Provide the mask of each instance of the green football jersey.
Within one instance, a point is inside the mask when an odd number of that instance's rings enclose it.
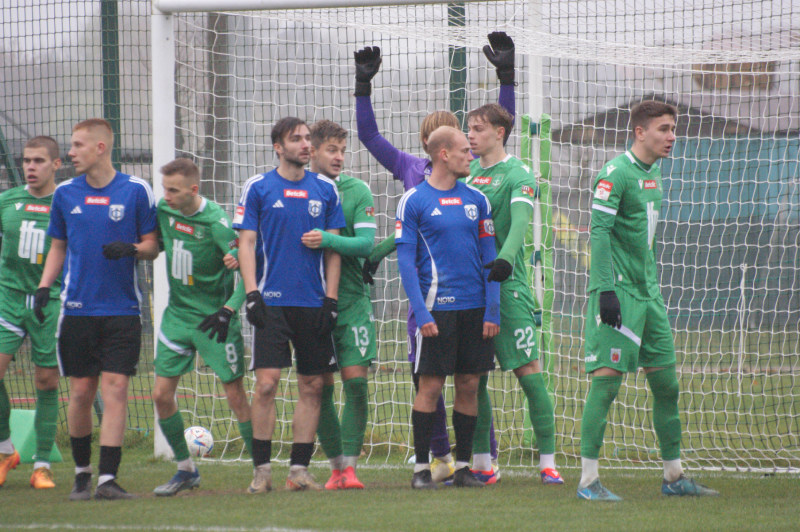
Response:
[[[589,291],[595,290],[606,291],[618,286],[637,299],[652,299],[660,296],[654,251],[654,241],[660,213],[663,192],[660,168],[655,164],[646,166],[628,151],[606,163],[595,180],[591,224],[591,265]],[[604,249],[607,235],[611,250]]]
[[[481,167],[479,158],[471,162],[471,174],[465,182],[481,191],[489,200],[492,210],[492,218],[495,230],[496,248],[499,254],[509,235],[512,220],[511,215],[511,204],[517,202],[526,202],[533,210],[536,187],[536,180],[529,167],[513,156],[507,155],[503,160],[488,168]],[[526,252],[526,247],[522,244],[511,262],[513,267],[512,275],[504,283],[517,281],[528,288],[526,265],[529,261],[530,251]]]
[[[340,235],[346,237],[354,237],[356,229],[362,227],[377,228],[374,210],[374,200],[369,186],[361,180],[347,175],[341,174],[335,181],[337,186],[346,223],[346,227],[340,229]],[[341,255],[341,273],[338,296],[338,308],[347,308],[355,301],[362,298],[369,298],[369,288],[363,283],[362,272],[362,260],[357,257]]]
[[[201,206],[195,214],[188,216],[170,208],[164,199],[160,200],[158,207],[158,221],[167,261],[167,273],[170,291],[168,305],[175,311],[204,316],[217,312],[234,293],[234,272],[224,267],[223,256],[238,247],[238,236],[232,228],[231,220],[221,207],[203,197]],[[240,300],[235,310],[242,304]]]
[[[37,289],[41,279],[47,255],[52,239],[46,234],[50,218],[50,210],[53,194],[38,199],[29,193],[26,186],[20,186],[0,194],[0,234],[2,238],[2,249],[0,253],[0,286],[29,294],[33,294]],[[57,298],[60,291],[61,276],[51,286],[51,297]]]

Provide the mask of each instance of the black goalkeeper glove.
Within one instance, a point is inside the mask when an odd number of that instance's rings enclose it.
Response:
[[[331,334],[336,324],[338,313],[338,303],[336,299],[325,297],[323,301],[323,304],[318,314],[317,322],[317,326],[321,336],[327,336]]]
[[[382,62],[380,54],[380,47],[373,46],[354,52],[355,63],[356,67],[356,82],[354,96],[371,96],[371,80],[377,73]]]
[[[490,281],[503,282],[509,278],[513,270],[513,266],[505,260],[500,258],[497,258],[483,267],[486,269],[490,269],[490,271],[487,280]]]
[[[488,35],[490,45],[483,46],[483,51],[486,57],[496,68],[496,72],[501,85],[507,85],[514,84],[515,75],[514,66],[514,57],[515,49],[513,41],[505,32],[493,32]]]
[[[375,262],[370,261],[368,257],[364,262],[362,269],[362,278],[365,284],[370,284],[374,285],[374,281],[373,277],[377,271],[381,261],[379,260]]]
[[[118,241],[109,244],[103,245],[103,253],[104,257],[110,260],[118,260],[125,257],[133,257],[137,254],[137,250],[134,244]]]
[[[615,328],[620,329],[622,325],[621,312],[620,303],[615,291],[605,291],[600,293],[599,302],[600,314],[601,322]]]
[[[213,339],[216,334],[217,338],[217,343],[224,343],[227,338],[229,326],[233,313],[233,311],[223,306],[219,311],[206,317],[197,328],[203,332],[211,331],[209,334],[209,339]]]
[[[40,287],[35,291],[33,309],[34,314],[40,324],[43,324],[45,320],[43,309],[46,307],[50,300],[50,288],[44,287]]]
[[[246,316],[248,320],[255,328],[262,329],[266,327],[266,306],[259,290],[255,290],[247,293],[245,306],[246,310]]]

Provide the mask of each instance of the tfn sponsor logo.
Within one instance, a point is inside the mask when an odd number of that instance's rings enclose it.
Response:
[[[184,242],[180,240],[174,241],[171,271],[172,277],[177,280],[181,281],[183,285],[189,286],[193,285],[193,256],[191,252],[183,248]]]
[[[280,298],[282,297],[282,293],[278,291],[271,291],[263,293],[263,297],[267,299]]]
[[[613,183],[604,180],[600,180],[598,184],[596,189],[595,196],[596,199],[604,200],[605,201],[609,199],[611,191],[613,187]]]
[[[28,204],[24,207],[26,212],[42,213],[46,214],[50,212],[50,206],[42,205]]]
[[[473,178],[473,184],[480,185],[487,185],[491,184],[492,180],[492,177],[480,176]]]
[[[436,301],[438,305],[439,304],[444,304],[455,303],[456,299],[455,297],[451,296],[444,296],[440,297],[437,297]]]
[[[85,199],[85,205],[110,205],[110,197],[104,197],[87,196]]]
[[[288,189],[284,189],[284,197],[289,198],[295,198],[308,199],[308,191],[304,190]]]
[[[44,254],[44,249],[46,236],[45,229],[40,228],[36,228],[37,221],[22,221],[20,228],[19,239],[18,254],[20,258],[29,260],[31,264],[43,264]]]
[[[462,203],[461,198],[440,198],[439,203],[440,201],[440,205],[445,206],[462,205]]]
[[[658,189],[657,185],[656,180],[645,180],[644,183],[644,188],[645,190],[650,189]]]
[[[69,309],[79,309],[83,307],[82,303],[81,302],[71,301],[67,301],[65,306]]]
[[[186,234],[193,235],[194,233],[194,227],[190,225],[184,224],[177,222],[175,225],[175,229],[180,232],[182,232]]]

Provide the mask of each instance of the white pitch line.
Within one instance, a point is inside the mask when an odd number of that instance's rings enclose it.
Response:
[[[245,527],[192,526],[174,525],[103,525],[62,523],[54,524],[43,524],[31,523],[29,524],[3,524],[4,530],[89,530],[112,531],[134,531],[141,530],[171,532],[319,532],[315,529],[298,529],[275,527],[259,527],[255,528]],[[334,532],[348,532],[340,530]]]

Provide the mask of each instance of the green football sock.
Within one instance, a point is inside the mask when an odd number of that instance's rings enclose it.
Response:
[[[622,375],[617,376],[600,376],[592,378],[590,389],[585,402],[581,426],[581,458],[598,459],[600,451],[603,445],[603,439],[607,421],[607,415],[611,405],[616,397],[622,382]]]
[[[248,453],[252,454],[252,448],[253,430],[251,420],[246,422],[239,422],[238,424],[239,430],[243,440],[246,449]]]
[[[34,421],[34,425],[36,434],[36,461],[48,462],[53,445],[57,427],[58,415],[58,389],[46,390],[36,390],[37,397],[36,410]]]
[[[345,394],[345,401],[342,418],[342,444],[344,456],[360,456],[368,419],[368,383],[366,378],[353,378],[343,382]]]
[[[527,374],[518,380],[528,400],[530,418],[536,438],[540,454],[553,454],[555,450],[555,435],[554,412],[552,402],[541,373]]]
[[[473,454],[486,454],[491,452],[490,437],[490,429],[492,412],[491,407],[491,403],[488,391],[488,374],[480,377],[478,388],[478,412],[473,440]]]
[[[317,435],[321,446],[326,456],[330,459],[342,455],[342,444],[341,429],[333,398],[334,389],[334,385],[327,386],[323,386],[319,419],[317,430]]]
[[[167,419],[159,419],[159,424],[166,439],[174,453],[176,462],[180,462],[189,459],[190,455],[184,435],[184,423],[180,411],[178,411]]]
[[[4,441],[10,438],[10,400],[5,387],[4,380],[0,378],[0,441]]]
[[[682,428],[678,409],[679,389],[679,384],[676,376],[675,367],[671,366],[647,374],[646,379],[650,386],[653,397],[653,424],[660,446],[663,461],[680,459],[681,436]]]

